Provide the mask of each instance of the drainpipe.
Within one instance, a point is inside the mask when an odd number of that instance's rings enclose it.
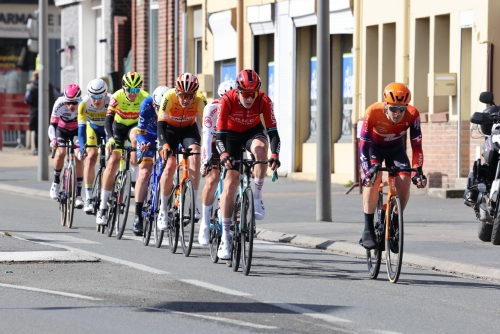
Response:
[[[410,29],[410,0],[405,0],[404,17],[404,33],[403,66],[403,82],[407,85],[409,85],[409,51]]]
[[[174,77],[173,75],[174,80],[179,74],[179,42],[179,33],[178,29],[179,21],[179,0],[174,0]]]
[[[361,104],[361,95],[360,91],[361,79],[361,55],[360,50],[362,29],[361,14],[362,13],[361,0],[355,0],[354,5],[354,20],[353,53],[354,66],[353,81],[353,96],[352,131],[352,141],[354,144],[354,160],[353,183],[359,187],[359,193],[362,193],[362,186],[360,183],[360,175],[359,168],[358,149],[357,124],[361,114],[360,108]]]
[[[182,70],[181,68],[182,73],[186,72],[187,56],[187,19],[188,21],[187,12],[187,7],[186,0],[183,0],[183,19],[182,40],[182,60],[183,58],[182,65]],[[194,73],[195,75],[198,73]]]
[[[244,9],[244,5],[243,0],[238,0],[237,3],[237,14],[236,12],[237,18],[237,60],[236,58],[237,66],[237,73],[242,70],[244,69],[243,54],[243,35],[244,37],[243,30],[243,26],[244,28],[243,22],[244,12],[243,14]]]

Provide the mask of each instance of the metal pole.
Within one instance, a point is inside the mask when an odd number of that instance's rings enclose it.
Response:
[[[39,0],[39,55],[40,59],[39,82],[39,100],[38,111],[39,115],[38,134],[38,180],[41,181],[48,180],[48,136],[47,129],[49,122],[49,107],[48,103],[49,85],[48,48],[47,13],[47,0]]]
[[[237,14],[236,12],[237,20],[237,60],[236,58],[237,66],[237,72],[238,72],[244,69],[243,50],[244,49],[243,44],[243,39],[244,35],[243,30],[244,24],[243,26],[244,8],[244,0],[238,0],[237,3]]]
[[[331,105],[330,101],[331,97],[330,84],[330,44],[329,11],[329,1],[317,0],[317,73],[316,77],[317,83],[317,103],[318,131],[316,168],[317,172],[316,213],[316,221],[332,221],[331,196]]]
[[[175,10],[174,17],[174,73],[174,78],[176,78],[179,74],[179,33],[178,29],[179,21],[179,0],[174,0],[174,12]]]

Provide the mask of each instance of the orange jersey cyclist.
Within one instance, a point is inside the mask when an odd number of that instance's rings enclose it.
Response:
[[[374,214],[378,200],[378,190],[381,179],[381,172],[376,178],[372,185],[370,169],[375,164],[381,165],[384,160],[386,167],[397,166],[403,168],[410,168],[410,163],[403,144],[403,137],[410,128],[410,140],[413,154],[411,167],[415,168],[423,165],[424,159],[422,147],[422,135],[420,127],[420,115],[416,108],[410,105],[411,93],[405,84],[399,83],[390,83],[384,90],[383,94],[385,102],[374,103],[366,109],[360,134],[359,155],[360,163],[365,175],[363,182],[363,205],[365,221],[365,227],[360,244],[367,249],[377,248],[374,227]],[[408,172],[401,172],[396,178],[396,184],[397,194],[401,201],[403,211],[409,199],[410,189],[410,176]],[[414,173],[411,179],[417,187],[422,188],[426,186],[426,180],[425,176],[421,179]]]
[[[227,92],[220,98],[218,108],[219,116],[216,128],[216,146],[221,158],[220,164],[228,169],[223,186],[224,190],[221,196],[221,210],[223,229],[220,246],[217,254],[220,259],[229,259],[229,231],[234,203],[234,196],[239,184],[239,166],[233,161],[239,158],[243,146],[254,155],[257,161],[268,161],[268,165],[260,164],[254,166],[255,183],[254,192],[255,214],[256,219],[264,219],[265,213],[262,198],[262,189],[268,166],[275,172],[280,166],[279,158],[280,140],[277,129],[277,124],[273,108],[273,103],[267,94],[259,90],[261,85],[261,80],[257,73],[249,68],[238,73],[236,81],[237,88]],[[260,114],[263,115],[269,137],[269,141],[261,121]],[[269,142],[271,147],[272,158],[268,160]]]
[[[114,182],[115,174],[119,167],[121,158],[121,150],[125,145],[126,140],[130,141],[132,147],[136,147],[136,141],[137,125],[139,118],[140,106],[143,101],[149,96],[148,92],[141,89],[143,81],[139,73],[135,72],[128,72],[123,75],[122,80],[122,88],[115,92],[112,97],[107,111],[107,115],[105,121],[105,128],[107,139],[106,149],[111,155],[103,175],[100,209],[97,214],[95,222],[99,225],[106,225],[107,221],[107,204]],[[132,151],[131,158],[131,163],[132,185],[134,187],[138,169],[136,165],[136,153]],[[142,229],[138,228],[136,221],[134,221],[133,233],[137,235],[142,235]],[[139,212],[136,204],[136,216],[141,214],[142,207]]]
[[[161,177],[160,183],[161,195],[161,202],[160,211],[158,219],[158,229],[167,230],[167,208],[168,202],[173,185],[173,179],[175,172],[177,163],[175,155],[177,154],[179,143],[184,148],[191,148],[193,153],[200,153],[200,143],[201,139],[196,120],[197,115],[202,113],[204,108],[207,103],[205,96],[198,91],[199,85],[197,77],[190,73],[186,72],[178,76],[175,82],[175,88],[171,89],[163,96],[158,116],[158,129],[157,134],[160,147],[162,147],[160,154],[164,161],[167,161],[165,169]],[[193,183],[195,203],[195,219],[200,219],[200,215],[197,203],[198,191],[200,180],[200,154],[189,156],[189,176]]]

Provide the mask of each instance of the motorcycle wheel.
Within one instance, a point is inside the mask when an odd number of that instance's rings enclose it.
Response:
[[[493,225],[489,224],[485,222],[479,221],[478,232],[478,236],[480,240],[485,242],[489,242],[493,239],[492,238]]]
[[[500,217],[498,217],[494,219],[494,223],[492,228],[491,241],[493,245],[500,245]]]

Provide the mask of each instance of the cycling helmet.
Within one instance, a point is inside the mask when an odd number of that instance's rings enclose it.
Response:
[[[105,81],[101,79],[94,79],[88,83],[87,88],[88,93],[92,95],[105,95],[108,89],[107,85]]]
[[[64,97],[66,102],[79,101],[81,97],[81,91],[80,87],[76,84],[70,84],[65,88],[64,93]]]
[[[259,75],[253,70],[249,69],[245,69],[240,72],[237,76],[237,81],[236,79],[237,87],[239,90],[250,91],[255,91],[260,89],[261,85],[261,81]]]
[[[186,72],[187,73],[180,74],[177,78],[175,82],[175,88],[178,92],[183,93],[194,93],[198,90],[199,86],[199,82],[196,76],[190,73]]]
[[[135,72],[129,72],[125,74],[124,74],[122,78],[122,85],[126,87],[133,88],[140,88],[143,82],[142,78],[139,73]]]
[[[218,88],[218,93],[219,97],[221,97],[225,94],[224,93],[228,91],[236,88],[236,82],[233,80],[228,80],[221,83]]]
[[[405,84],[401,83],[393,82],[386,86],[383,93],[384,99],[386,103],[398,105],[406,105],[410,103],[411,97],[411,92]]]
[[[158,106],[160,105],[163,95],[170,89],[166,86],[158,86],[153,92],[152,96],[153,100],[153,103]]]

